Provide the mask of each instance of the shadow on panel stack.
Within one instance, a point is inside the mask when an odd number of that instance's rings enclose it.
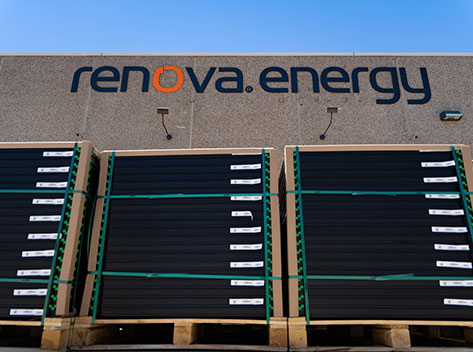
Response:
[[[289,286],[289,342],[291,347],[307,347],[307,330],[310,326],[351,325],[372,325],[373,343],[399,347],[410,346],[409,327],[424,325],[430,328],[441,325],[473,327],[473,303],[471,197],[470,193],[473,182],[470,150],[467,146],[431,145],[365,146],[290,146],[285,149],[286,214],[283,220],[287,227],[287,243]],[[465,329],[465,340],[471,335],[471,329]]]
[[[196,149],[190,150],[103,152],[97,204],[91,240],[88,276],[81,311],[82,318],[76,322],[76,345],[87,345],[123,339],[128,343],[149,341],[156,344],[169,343],[184,345],[196,342],[207,343],[210,335],[219,336],[231,331],[232,324],[246,324],[264,340],[253,342],[271,346],[286,346],[286,322],[282,312],[279,216],[277,190],[277,155],[273,149]],[[138,338],[151,324],[155,324],[150,335]],[[248,331],[234,343],[248,341]],[[166,333],[156,333],[167,324],[172,324]],[[244,325],[238,325],[235,331],[246,331]],[[159,336],[168,336],[163,340],[159,340]]]
[[[87,220],[92,207],[99,163],[97,153],[90,142],[61,142],[57,143],[0,143],[0,261],[0,315],[1,333],[0,340],[2,345],[39,345],[40,341],[42,348],[65,348],[70,319],[62,319],[73,315],[79,308],[86,271],[78,272],[82,257],[86,257],[85,251],[81,252],[82,238],[88,227]],[[81,264],[87,264],[85,258]]]

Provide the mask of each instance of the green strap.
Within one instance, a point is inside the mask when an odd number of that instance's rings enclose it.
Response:
[[[265,280],[267,276],[248,276],[226,275],[199,274],[177,273],[161,273],[127,272],[103,271],[100,275],[107,276],[118,276],[133,277],[156,278],[176,278],[211,279],[231,279],[238,280],[236,279],[245,280]],[[282,280],[282,277],[276,277],[268,276],[267,280]],[[98,271],[92,271],[87,273],[93,275],[98,274]]]
[[[267,221],[266,217],[267,213],[266,200],[266,175],[265,154],[265,150],[263,147],[262,152],[262,177],[263,183],[262,181],[263,193],[263,211],[264,247],[265,274],[265,298],[266,318],[267,324],[269,324],[270,316],[269,303],[270,305],[269,298],[268,263],[268,256],[267,233]]]
[[[405,195],[414,195],[437,194],[454,194],[458,195],[462,192],[448,191],[361,191],[339,190],[288,190],[287,193],[296,194],[326,194],[333,195],[331,194],[350,195],[355,195],[353,196],[362,195],[386,195],[390,196]],[[464,194],[473,194],[473,192],[464,192]]]
[[[472,281],[473,279],[472,277],[462,277],[440,276],[417,276],[412,273],[406,274],[383,275],[373,276],[368,276],[346,275],[308,275],[307,278],[313,280],[359,280],[382,281],[390,281],[394,280],[399,281],[436,281],[440,280],[461,281]],[[304,277],[299,275],[290,275],[288,279],[299,279]]]
[[[305,303],[306,321],[308,325],[310,321],[309,302],[308,295],[307,274],[306,269],[306,257],[305,248],[304,225],[303,218],[302,197],[301,182],[300,159],[299,146],[296,146],[297,175],[298,181],[297,185],[298,197],[300,220],[301,228],[300,226],[301,236],[301,241],[303,265],[303,277],[304,287]]]
[[[472,223],[470,217],[470,211],[469,211],[465,193],[466,193],[463,186],[463,180],[462,182],[461,172],[459,168],[458,160],[455,149],[453,145],[451,145],[451,148],[453,156],[455,163],[456,171],[459,185],[461,196],[463,203],[469,231],[472,239],[473,241],[473,230]]]
[[[231,193],[199,194],[165,194],[143,195],[118,195],[102,196],[98,196],[98,198],[117,199],[127,199],[131,198],[142,199],[155,199],[178,198],[200,198],[221,197],[244,196],[278,196],[278,193],[268,193],[262,192],[264,193]]]
[[[115,152],[112,152],[108,178],[109,181],[107,187],[106,194],[104,223],[103,224],[103,228],[101,232],[101,244],[99,260],[96,280],[97,280],[95,288],[96,290],[95,294],[95,298],[93,306],[93,313],[92,322],[95,323],[97,313],[97,309],[99,297],[99,292],[100,284],[102,273],[103,262],[105,243],[109,210],[110,196],[111,192],[111,188],[113,177],[115,156]]]
[[[47,288],[47,292],[44,303],[42,316],[41,323],[43,326],[47,310],[50,297],[51,289],[53,283],[54,277],[54,270],[56,266],[57,256],[60,241],[62,237],[62,228],[64,223],[64,219],[68,197],[70,192],[70,187],[72,175],[73,168],[77,151],[77,142],[75,142],[68,175],[67,185],[64,194],[64,199],[62,208],[60,221],[58,227],[58,235],[55,242],[55,247],[51,265],[50,275]]]

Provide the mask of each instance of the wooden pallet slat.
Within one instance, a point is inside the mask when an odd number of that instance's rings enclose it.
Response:
[[[397,348],[407,348],[411,347],[411,343],[410,338],[409,329],[408,325],[378,325],[372,328],[373,339],[373,343],[386,346]]]

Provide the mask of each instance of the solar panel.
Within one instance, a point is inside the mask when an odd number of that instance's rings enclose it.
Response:
[[[101,318],[231,318],[268,319],[272,316],[282,316],[281,280],[278,203],[277,198],[277,158],[274,150],[248,149],[235,150],[211,149],[207,150],[103,152],[97,205],[91,241],[88,278],[80,315]]]
[[[303,316],[308,320],[339,319],[462,320],[471,320],[473,301],[471,202],[469,191],[473,181],[470,150],[467,146],[373,146],[294,147],[286,147],[285,163],[286,201],[283,221],[287,228],[290,317]]]
[[[79,269],[80,255],[87,255],[80,251],[83,234],[87,225],[87,219],[93,202],[96,173],[98,165],[98,155],[90,142],[76,143],[0,143],[0,315],[2,319],[22,320],[41,319],[45,317],[66,315],[77,307],[79,302],[72,302],[71,297],[73,293],[82,291]]]

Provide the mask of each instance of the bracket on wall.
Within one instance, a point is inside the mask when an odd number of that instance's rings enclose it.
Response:
[[[162,115],[162,124],[164,129],[166,133],[166,138],[169,140],[173,139],[172,138],[172,136],[168,131],[166,127],[164,119],[164,115],[170,114],[169,113],[169,108],[167,107],[158,107],[157,109],[157,113]]]

